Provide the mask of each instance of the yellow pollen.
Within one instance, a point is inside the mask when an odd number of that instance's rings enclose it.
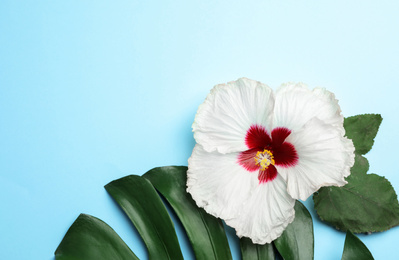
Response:
[[[261,170],[265,170],[270,164],[274,165],[275,163],[273,155],[271,151],[265,149],[263,152],[259,151],[254,158],[255,160],[255,164],[261,167]]]

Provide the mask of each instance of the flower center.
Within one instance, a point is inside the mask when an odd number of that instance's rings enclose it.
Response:
[[[257,153],[255,157],[254,156],[255,162],[255,164],[261,167],[261,170],[265,170],[270,164],[274,165],[275,163],[274,157],[271,151],[266,149],[263,152],[259,151]]]

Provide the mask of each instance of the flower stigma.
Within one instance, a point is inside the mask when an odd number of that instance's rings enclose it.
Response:
[[[255,157],[254,156],[255,162],[255,164],[261,167],[261,170],[265,170],[270,164],[274,165],[275,163],[274,157],[271,151],[266,149],[263,152],[259,151],[257,153]]]

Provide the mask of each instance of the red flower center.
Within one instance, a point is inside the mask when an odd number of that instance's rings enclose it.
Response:
[[[275,165],[282,167],[291,167],[296,165],[298,161],[298,156],[294,146],[290,143],[284,140],[291,134],[291,130],[283,127],[274,128],[270,136],[264,127],[259,125],[252,125],[247,132],[245,139],[248,150],[240,153],[238,157],[238,163],[247,170],[252,172],[254,171],[258,171],[258,179],[260,183],[268,182],[276,178],[277,172]]]

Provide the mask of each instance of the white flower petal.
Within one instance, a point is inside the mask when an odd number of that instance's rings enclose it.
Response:
[[[329,125],[316,118],[312,119],[298,131],[292,132],[286,141],[294,145],[298,155],[298,163],[292,167],[282,167],[276,166],[279,174],[286,180],[289,194],[295,199],[305,200],[322,186],[342,186],[347,183],[344,178],[350,174],[350,169],[354,163],[354,147],[352,141],[343,136],[340,127]]]
[[[251,125],[256,124],[263,125],[266,129],[270,129],[270,125],[272,122],[272,113],[274,105],[274,100],[273,91],[267,86],[259,82],[244,78],[239,79],[239,80],[215,86],[207,97],[204,103],[200,105],[193,124],[194,137],[197,143],[202,145],[206,151],[210,152],[216,150],[221,153],[237,152],[246,150],[245,137],[247,131]]]
[[[294,208],[295,202],[286,191],[286,184],[282,177],[278,175],[273,181],[270,181],[257,186],[249,198],[243,205],[240,216],[236,219],[226,220],[226,224],[236,229],[237,236],[241,237],[245,236],[251,238],[252,242],[258,244],[262,244],[269,243],[279,237],[283,232],[289,223],[290,223],[294,220],[295,214]]]
[[[257,173],[249,172],[237,163],[237,153],[225,154],[221,154],[217,152],[206,152],[198,143],[194,148],[193,152],[188,162],[187,181],[187,190],[192,196],[198,206],[204,208],[208,213],[225,220],[235,218],[241,210],[241,206],[258,183],[257,177]]]
[[[343,125],[343,117],[341,114],[341,110],[336,99],[334,94],[322,88],[316,88],[313,90],[309,90],[306,85],[289,83],[281,86],[276,92],[276,99],[274,113],[274,127],[286,127],[291,130],[294,131],[299,129],[310,120],[315,117],[316,117],[326,123],[337,126],[341,126],[341,131],[344,131],[342,125]]]

